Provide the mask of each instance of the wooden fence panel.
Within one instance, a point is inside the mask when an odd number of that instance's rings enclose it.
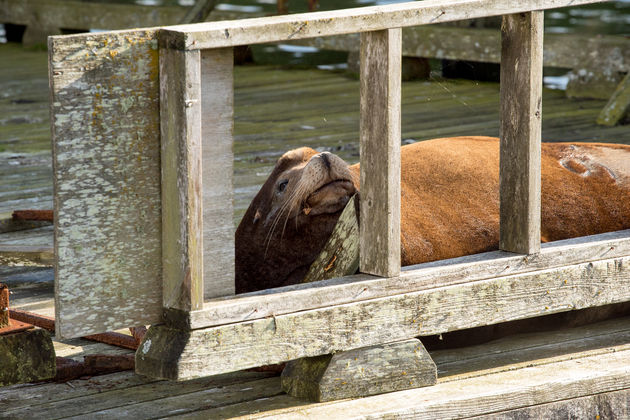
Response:
[[[51,103],[56,229],[55,233],[57,334],[62,337],[76,337],[119,328],[154,323],[161,319],[161,252],[160,151],[157,30],[146,30],[49,38]]]

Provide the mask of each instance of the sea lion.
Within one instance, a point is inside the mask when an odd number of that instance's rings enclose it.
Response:
[[[491,137],[458,137],[424,141],[401,147],[401,265],[408,265],[499,249],[499,140]],[[236,292],[240,293],[298,283],[322,249],[347,201],[359,188],[359,164],[349,166],[340,158],[327,152],[319,153],[309,148],[300,148],[284,154],[250,205],[236,231]],[[542,143],[542,238],[545,242],[630,228],[630,146],[592,143]]]

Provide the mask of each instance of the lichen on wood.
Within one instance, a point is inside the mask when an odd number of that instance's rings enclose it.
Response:
[[[57,219],[55,236],[56,266],[56,309],[57,331],[61,337],[74,337],[136,325],[149,324],[160,320],[161,304],[161,229],[159,105],[157,30],[147,30],[59,37],[51,37],[49,44],[53,154],[55,193],[54,208]]]

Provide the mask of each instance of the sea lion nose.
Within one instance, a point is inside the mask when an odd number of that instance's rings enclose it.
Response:
[[[330,157],[331,154],[328,152],[323,152],[319,154],[319,158],[320,157],[327,168],[328,169],[330,169],[331,168]]]

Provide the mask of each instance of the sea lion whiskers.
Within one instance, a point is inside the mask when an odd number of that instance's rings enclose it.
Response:
[[[286,212],[286,216],[281,235],[281,239],[284,235],[286,225],[294,208],[297,204],[301,205],[303,200],[296,200],[300,195],[304,195],[304,191],[305,187],[299,183],[293,190],[288,198],[277,211],[265,239],[265,249],[264,256],[266,256],[274,232],[283,214]],[[296,215],[299,215],[299,211]],[[297,223],[297,217],[296,219],[296,225]]]

